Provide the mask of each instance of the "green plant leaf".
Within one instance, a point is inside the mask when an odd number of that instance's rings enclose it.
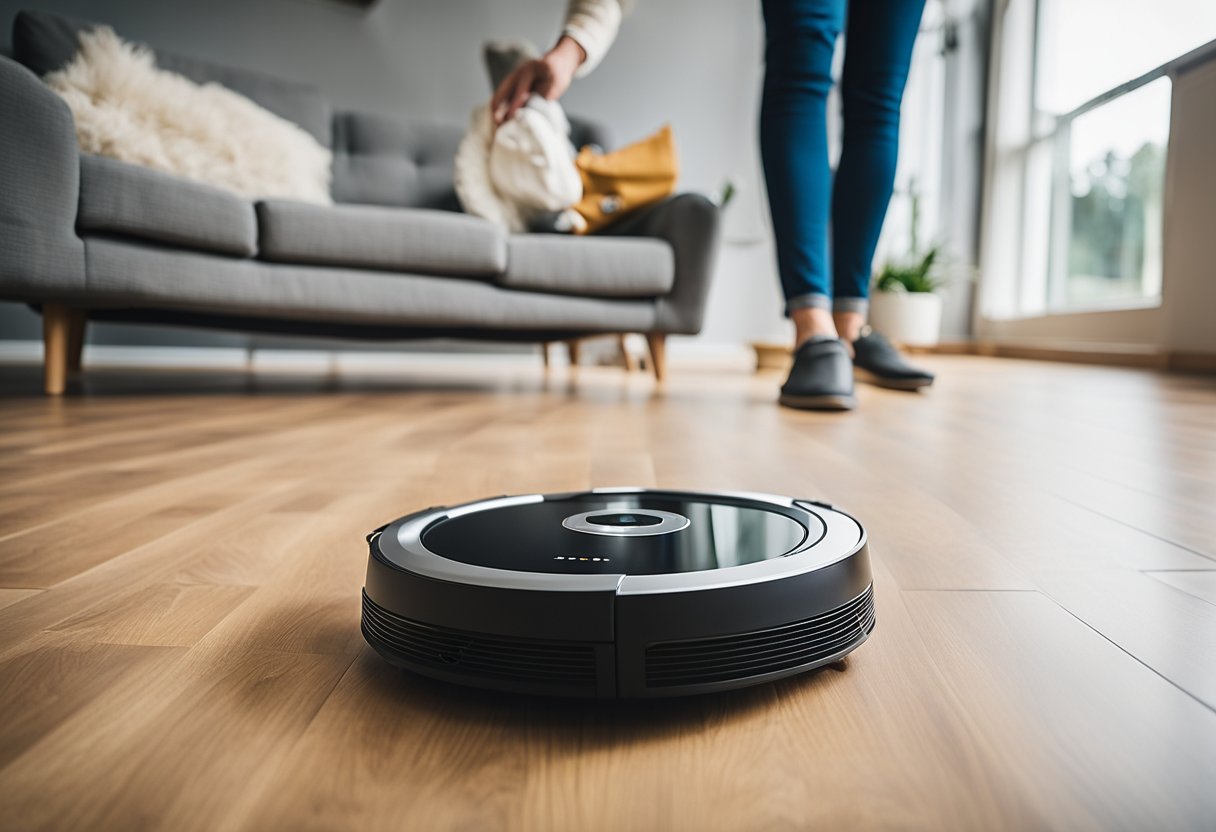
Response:
[[[878,291],[893,292],[930,293],[943,286],[943,281],[936,276],[936,267],[941,251],[940,246],[933,246],[918,261],[910,263],[885,263],[874,280]]]

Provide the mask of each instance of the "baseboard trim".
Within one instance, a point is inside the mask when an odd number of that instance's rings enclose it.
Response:
[[[1184,351],[1175,351],[1168,354],[1167,359],[1167,368],[1174,371],[1210,374],[1216,374],[1216,353]]]
[[[1034,345],[979,341],[951,341],[928,347],[905,347],[906,352],[916,355],[964,355],[1138,368],[1183,373],[1216,374],[1216,353],[1184,351],[1162,351],[1153,347],[1136,345],[1102,345],[1079,347],[1056,345]],[[772,343],[753,343],[753,365],[758,369],[782,369],[788,366],[791,351],[787,345]]]
[[[1160,350],[1154,347],[1134,345],[1102,345],[1098,347],[1049,346],[980,341],[945,342],[933,347],[910,348],[908,352],[917,354],[976,355],[981,356],[1136,368],[1189,373],[1216,373],[1216,353]]]

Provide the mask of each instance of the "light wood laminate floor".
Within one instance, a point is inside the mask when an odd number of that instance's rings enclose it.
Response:
[[[855,414],[804,414],[774,407],[777,376],[675,366],[662,393],[646,375],[584,369],[578,375],[510,364],[422,369],[372,376],[93,372],[75,396],[44,400],[34,370],[0,369],[0,827],[7,829],[368,829],[557,830],[928,829],[1216,829],[1216,384],[1209,378],[975,357],[936,357],[939,385],[918,396],[863,387]],[[412,509],[505,493],[572,489],[617,484],[758,490],[832,500],[867,524],[876,571],[877,630],[843,667],[729,695],[644,703],[546,701],[463,690],[392,671],[362,643],[358,623],[367,531]]]

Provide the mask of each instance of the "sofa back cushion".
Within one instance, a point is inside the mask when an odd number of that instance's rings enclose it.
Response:
[[[335,202],[460,211],[453,181],[453,160],[464,130],[461,126],[370,113],[336,112],[333,121],[333,149],[332,194]]]
[[[326,147],[332,146],[331,111],[327,101],[316,88],[306,84],[279,79],[256,72],[221,65],[156,50],[156,63],[161,68],[184,76],[200,84],[215,82],[241,94],[268,110],[300,126]],[[41,77],[63,68],[77,53],[80,32],[96,28],[96,23],[39,11],[18,12],[13,24],[13,50],[15,59]]]

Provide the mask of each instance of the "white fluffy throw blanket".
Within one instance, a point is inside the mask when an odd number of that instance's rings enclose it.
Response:
[[[331,153],[302,128],[269,112],[238,93],[214,83],[200,85],[180,75],[156,68],[154,55],[145,48],[125,42],[106,26],[81,34],[80,49],[68,66],[46,77],[47,84],[64,98],[74,114],[79,145],[83,151],[145,166],[226,189],[250,198],[281,197],[328,205]]]

